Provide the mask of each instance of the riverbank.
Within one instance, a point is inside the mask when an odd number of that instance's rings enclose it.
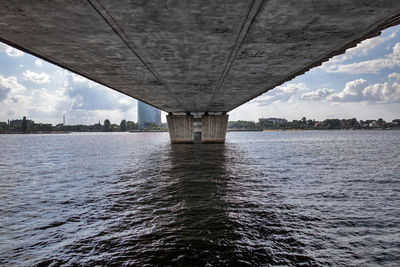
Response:
[[[260,131],[264,131],[261,129],[227,129],[227,132],[245,132]]]
[[[25,133],[19,132],[1,132],[0,134],[68,134],[72,132],[68,131],[38,131],[36,132],[29,132]]]
[[[132,133],[136,133],[151,132],[168,132],[168,129],[164,129],[166,130],[131,130],[128,132]]]

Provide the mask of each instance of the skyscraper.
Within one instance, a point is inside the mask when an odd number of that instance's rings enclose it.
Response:
[[[160,124],[161,122],[161,110],[142,102],[138,100],[138,121],[139,127],[143,128],[148,127],[151,123]]]

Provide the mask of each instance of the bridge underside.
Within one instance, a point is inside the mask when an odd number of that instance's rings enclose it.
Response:
[[[168,112],[174,113],[183,112],[227,112],[257,96],[341,53],[365,39],[378,35],[382,29],[399,23],[400,1],[374,0],[301,1],[261,0],[246,1],[238,0],[204,1],[125,0],[51,1],[10,0],[0,2],[0,40],[88,78]]]

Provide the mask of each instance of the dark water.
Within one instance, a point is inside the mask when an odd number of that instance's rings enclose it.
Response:
[[[170,145],[167,133],[142,134],[138,133],[47,135],[0,135],[0,265],[8,266],[59,265],[193,265],[220,265],[369,266],[398,266],[400,262],[400,131],[307,131],[303,132],[275,132],[229,133],[226,145]]]

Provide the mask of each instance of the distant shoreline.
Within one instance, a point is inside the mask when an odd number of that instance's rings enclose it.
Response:
[[[283,132],[288,131],[292,132],[303,131],[353,131],[351,130],[360,131],[369,131],[376,130],[381,131],[394,130],[399,132],[400,128],[374,128],[368,129],[370,128],[364,129],[227,129],[227,132]],[[3,134],[59,134],[82,133],[117,133],[115,132],[93,131],[40,131],[36,132],[29,132],[25,133],[17,132],[1,132],[0,135]],[[124,132],[128,133],[153,133],[168,132],[168,130],[132,130]]]
[[[135,133],[150,132],[168,132],[168,130],[130,130],[129,133]]]
[[[1,132],[0,134],[68,134],[72,132],[70,131],[38,131],[36,132],[28,132],[24,133],[20,132]]]
[[[260,131],[264,131],[261,129],[227,129],[227,132],[245,132]]]
[[[361,131],[382,130],[400,130],[400,128],[369,128],[365,129],[242,129],[244,130],[238,129],[233,130],[231,129],[227,129],[227,132],[257,132],[261,131],[268,132],[274,132],[293,131],[343,131],[353,131],[351,130]]]

